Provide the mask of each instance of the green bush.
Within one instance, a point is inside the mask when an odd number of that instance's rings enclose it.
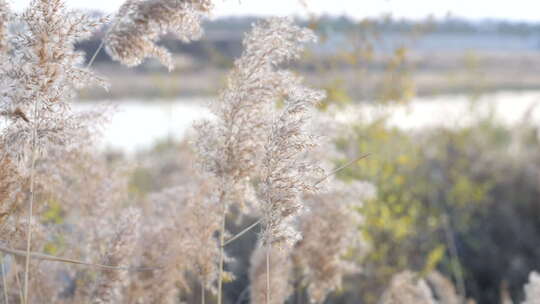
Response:
[[[516,128],[507,127],[488,117],[468,127],[426,129],[416,132],[405,131],[388,126],[386,117],[368,123],[359,123],[354,126],[353,138],[341,138],[337,143],[341,150],[372,154],[339,173],[341,178],[373,181],[378,191],[376,197],[364,205],[360,211],[366,218],[361,232],[371,244],[372,250],[364,262],[366,280],[359,285],[364,292],[365,302],[372,303],[393,274],[406,269],[412,269],[425,273],[434,268],[438,268],[454,279],[459,291],[461,280],[466,284],[467,295],[483,303],[497,303],[502,284],[508,284],[513,298],[520,298],[523,284],[531,270],[539,269],[540,251],[538,244],[540,225],[538,202],[539,145],[535,129],[526,123]]]

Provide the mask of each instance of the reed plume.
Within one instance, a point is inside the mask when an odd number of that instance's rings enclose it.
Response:
[[[234,67],[227,79],[227,87],[221,92],[219,100],[210,106],[216,117],[216,121],[204,121],[196,124],[197,136],[194,143],[203,170],[214,176],[217,180],[216,191],[218,199],[222,206],[222,214],[220,238],[220,245],[224,244],[226,214],[231,204],[235,204],[240,210],[245,209],[243,202],[255,201],[254,197],[246,198],[246,193],[252,193],[250,180],[260,176],[261,168],[260,163],[264,156],[264,140],[271,124],[272,109],[282,97],[289,82],[295,79],[290,72],[278,70],[278,65],[298,57],[303,49],[303,43],[310,41],[314,38],[313,33],[294,26],[291,20],[275,18],[256,24],[243,41],[244,51],[241,57],[235,61]],[[221,278],[218,285],[218,304],[221,300]],[[220,257],[220,270],[224,261]],[[219,256],[225,256],[222,251]]]
[[[34,144],[38,152],[45,153],[47,148],[55,145],[66,146],[77,139],[74,133],[81,127],[78,118],[71,110],[70,103],[75,96],[75,90],[93,84],[105,85],[104,81],[82,66],[84,55],[74,49],[74,44],[89,37],[104,20],[95,20],[83,14],[66,10],[61,0],[46,1],[42,0],[34,0],[29,7],[17,20],[23,27],[13,34],[12,45],[13,54],[9,55],[1,66],[4,84],[2,93],[3,101],[0,105],[0,112],[9,120],[0,137],[3,156],[7,156],[21,165],[21,169],[27,168],[31,157],[31,151]]]
[[[251,303],[281,304],[285,302],[292,292],[291,285],[289,281],[292,268],[292,263],[290,257],[290,250],[285,249],[281,250],[274,250],[270,257],[270,272],[267,273],[268,268],[266,267],[267,247],[259,244],[253,253],[251,259],[249,275],[250,283],[250,297]],[[267,290],[267,276],[271,280],[269,283],[271,290],[270,292],[272,296],[268,303],[266,298]]]
[[[534,271],[529,274],[529,279],[528,283],[524,286],[525,297],[525,301],[521,303],[523,304],[537,304],[540,298],[540,274]]]
[[[219,232],[221,225],[220,219],[221,211],[220,206],[211,190],[212,180],[205,180],[193,171],[192,180],[178,186],[164,189],[154,194],[149,197],[150,206],[146,209],[145,226],[141,240],[140,249],[143,253],[142,260],[142,265],[160,265],[159,269],[145,273],[141,280],[148,288],[142,288],[139,293],[143,295],[141,303],[151,302],[168,303],[174,303],[178,293],[181,289],[190,290],[188,277],[193,276],[204,289],[216,293],[216,285],[220,272],[218,268],[218,261],[220,249],[219,243],[215,236]],[[135,289],[141,289],[141,286],[134,286]]]
[[[27,255],[25,269],[23,302],[28,303],[29,268],[33,221],[33,205],[35,197],[35,167],[37,156],[44,153],[52,145],[67,145],[72,138],[69,132],[79,127],[77,122],[70,113],[69,102],[74,96],[74,89],[96,82],[101,82],[99,78],[80,66],[83,60],[83,54],[74,50],[74,44],[90,35],[100,22],[79,13],[66,11],[61,0],[33,0],[28,9],[21,14],[17,21],[22,28],[12,38],[12,54],[6,58],[1,66],[3,77],[3,101],[0,105],[0,112],[8,118],[8,123],[0,136],[0,145],[3,149],[1,158],[7,158],[18,163],[23,175],[30,175],[30,193],[27,216]]]
[[[439,304],[459,304],[465,302],[458,294],[454,285],[450,280],[437,270],[435,270],[427,275],[426,279],[432,289],[433,293],[437,299]]]
[[[138,234],[138,224],[140,216],[140,211],[134,208],[131,208],[124,211],[118,220],[118,224],[110,241],[110,245],[106,252],[104,265],[129,265],[129,258],[133,255],[133,251],[137,242]],[[100,279],[97,287],[94,293],[92,303],[96,304],[117,303],[122,302],[122,297],[121,288],[126,285],[129,278],[127,271],[112,270],[105,271]]]
[[[8,39],[8,27],[10,15],[11,15],[8,4],[4,0],[0,0],[0,57],[0,61],[4,61],[1,58],[6,54],[9,48]]]
[[[429,287],[424,279],[418,277],[415,273],[408,271],[404,271],[393,276],[389,286],[384,293],[379,303],[384,304],[435,304],[436,302]]]
[[[211,0],[127,0],[121,7],[113,23],[104,40],[106,50],[112,58],[128,66],[138,66],[146,57],[154,57],[171,70],[175,67],[171,55],[166,48],[156,45],[157,40],[163,35],[169,32],[174,33],[178,39],[186,42],[199,39],[203,32],[201,25],[202,17],[208,14],[212,7]]]
[[[344,258],[345,254],[354,250],[358,253],[353,256],[358,257],[363,255],[368,247],[358,231],[362,219],[357,209],[362,205],[362,201],[373,196],[373,186],[366,183],[359,183],[346,184],[336,180],[315,195],[307,195],[306,204],[309,211],[301,215],[299,229],[302,235],[302,240],[297,243],[293,251],[294,261],[301,270],[304,283],[308,286],[307,290],[311,303],[323,303],[327,295],[334,290],[341,288],[343,277],[348,274],[353,274],[359,271],[358,266]]]
[[[179,186],[172,188],[168,188],[152,194],[148,198],[148,205],[143,208],[145,215],[142,219],[142,227],[141,236],[137,251],[140,253],[138,259],[140,264],[146,267],[159,266],[158,269],[138,273],[136,279],[132,281],[129,289],[132,296],[127,302],[132,303],[167,303],[172,304],[177,303],[180,290],[190,291],[187,273],[190,262],[187,258],[186,245],[190,236],[184,233],[181,218],[183,203],[187,198],[186,187]]]
[[[283,95],[284,87],[293,77],[290,72],[278,69],[279,65],[298,57],[302,49],[302,43],[310,40],[310,33],[293,26],[291,21],[277,18],[256,24],[243,41],[244,51],[241,57],[235,61],[234,67],[227,77],[227,85],[221,92],[218,100],[209,106],[216,119],[198,122],[195,126],[197,134],[194,144],[203,170],[217,177],[224,184],[219,187],[227,190],[227,194],[234,193],[233,198],[242,198],[250,179],[260,176],[261,167],[260,163],[264,154],[264,139],[269,129],[272,110]],[[244,199],[227,199],[232,203],[244,202]],[[240,209],[245,206],[237,205]]]
[[[221,222],[220,206],[215,194],[211,193],[212,188],[210,182],[204,182],[200,178],[199,187],[191,187],[184,190],[188,193],[187,199],[184,203],[180,216],[182,231],[184,235],[188,236],[185,245],[186,259],[190,261],[189,271],[194,274],[203,289],[207,289],[215,293],[217,292],[217,283],[220,272],[218,268],[220,247],[219,241],[214,236],[220,232]],[[225,257],[226,261],[230,260]]]
[[[301,237],[293,225],[303,206],[301,198],[304,193],[313,192],[315,188],[315,180],[321,177],[323,170],[314,163],[307,160],[306,155],[315,144],[314,136],[308,130],[309,111],[313,109],[316,103],[324,98],[324,94],[306,87],[302,85],[302,79],[286,72],[281,72],[283,82],[278,86],[273,89],[280,92],[284,102],[284,108],[273,113],[271,121],[264,140],[264,152],[261,162],[261,181],[259,191],[259,198],[261,202],[261,207],[263,230],[261,234],[261,242],[265,245],[266,257],[266,288],[265,303],[272,303],[271,272],[272,248],[275,244],[282,250],[287,250]],[[283,43],[287,48],[287,52],[279,53],[280,57],[291,58],[298,56],[303,47],[303,43],[315,40],[313,33],[308,30],[293,25],[289,19],[271,18],[260,23],[254,27],[253,33],[261,36],[261,40],[269,45],[265,46],[271,51],[278,41]]]
[[[291,223],[300,213],[303,207],[302,195],[306,193],[312,193],[317,189],[314,185],[323,175],[323,170],[314,163],[306,159],[306,154],[316,145],[315,136],[309,133],[308,126],[309,112],[317,102],[323,98],[324,94],[310,89],[301,85],[301,78],[290,78],[285,97],[285,106],[276,116],[269,131],[265,146],[265,154],[262,161],[263,169],[260,196],[264,230],[262,234],[262,241],[266,244],[276,243],[292,245],[301,237]]]

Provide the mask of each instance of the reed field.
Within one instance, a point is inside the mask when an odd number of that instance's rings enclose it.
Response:
[[[504,49],[477,52],[451,49],[464,30],[455,26],[436,33],[434,21],[415,24],[369,20],[352,22],[280,17],[254,18],[247,29],[237,21],[209,21],[216,8],[214,0],[127,0],[112,16],[71,9],[67,0],[32,0],[24,10],[14,10],[6,0],[0,2],[0,303],[82,303],[353,304],[430,304],[501,303],[540,304],[540,116],[535,109],[540,97],[540,56],[534,45],[537,27],[505,24]],[[489,35],[479,30],[470,40],[480,47],[493,48]],[[224,23],[237,31],[227,39],[204,34],[225,32]],[[224,54],[207,45],[216,40]],[[301,1],[308,11],[310,1]]]

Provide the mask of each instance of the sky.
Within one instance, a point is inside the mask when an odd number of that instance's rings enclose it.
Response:
[[[534,0],[398,0],[214,0],[215,6],[213,17],[250,15],[275,16],[304,16],[308,13],[318,15],[322,14],[337,15],[346,15],[358,19],[365,17],[374,17],[389,14],[397,18],[422,19],[430,15],[441,19],[449,14],[453,16],[476,20],[485,19],[504,19],[516,21],[540,21],[540,0]],[[110,13],[114,12],[125,0],[64,0],[69,8],[98,9]],[[8,0],[16,10],[22,10],[31,0]],[[303,1],[308,5],[308,9],[301,5],[301,1]]]

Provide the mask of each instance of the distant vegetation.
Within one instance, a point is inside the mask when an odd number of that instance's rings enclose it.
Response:
[[[416,31],[420,27],[428,29],[431,34],[447,34],[474,35],[480,33],[484,35],[525,36],[538,37],[538,50],[540,50],[540,23],[513,22],[502,20],[495,20],[473,21],[450,17],[442,20],[428,19],[417,21],[393,19],[389,16],[358,21],[345,17],[336,17],[324,16],[316,19],[316,24],[308,20],[298,20],[299,24],[312,27],[319,34],[324,35],[330,33],[344,33],[358,31],[359,25],[369,25],[370,30],[382,36],[392,34],[406,34]],[[249,30],[252,24],[261,19],[256,17],[227,17],[204,22],[204,28],[206,33],[204,39],[190,43],[183,43],[171,36],[163,39],[161,43],[169,48],[174,53],[188,54],[203,62],[212,57],[217,53],[229,59],[237,57],[242,52],[242,43],[243,34]],[[78,47],[86,52],[88,60],[100,43],[104,33],[102,30],[89,40],[79,43]],[[98,54],[97,61],[110,61],[109,56],[105,52]],[[472,46],[462,42],[456,46],[465,51]],[[102,14],[95,11],[94,15],[98,16]]]

